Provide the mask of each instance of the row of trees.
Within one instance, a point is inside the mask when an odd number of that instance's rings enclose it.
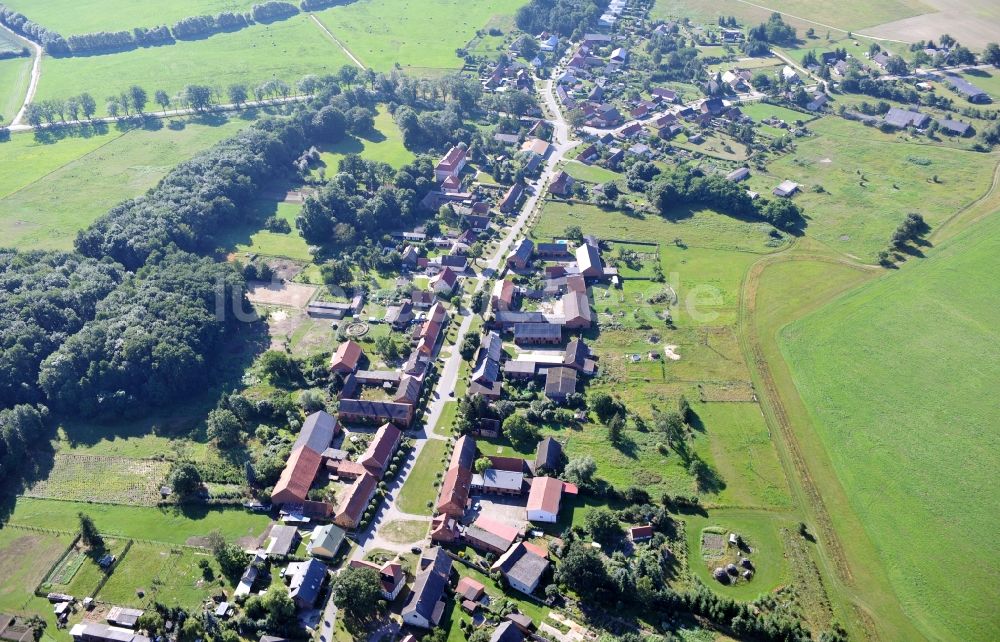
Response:
[[[249,13],[224,12],[214,15],[193,16],[179,20],[171,28],[164,25],[148,28],[140,27],[132,30],[106,31],[72,35],[65,37],[31,21],[22,14],[0,5],[0,21],[16,32],[42,45],[50,55],[59,56],[86,55],[122,51],[142,47],[160,46],[173,44],[178,40],[202,38],[216,33],[235,31],[256,23],[267,23],[286,19],[300,12],[296,5],[286,2],[272,0],[253,5]]]

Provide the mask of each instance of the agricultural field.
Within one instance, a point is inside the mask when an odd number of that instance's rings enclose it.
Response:
[[[748,181],[750,188],[765,194],[782,180],[790,179],[802,185],[802,193],[794,197],[805,213],[808,222],[805,233],[846,254],[870,263],[877,252],[885,248],[893,231],[909,212],[918,212],[934,228],[954,213],[983,195],[998,160],[994,155],[950,149],[926,144],[895,142],[860,124],[828,116],[809,124],[816,137],[796,140],[796,151],[770,163],[767,175],[755,174]]]
[[[433,75],[460,69],[463,62],[455,53],[456,48],[464,47],[475,34],[498,16],[511,15],[523,4],[525,0],[443,0],[431,4],[415,2],[411,0],[361,0],[327,9],[314,15],[363,63],[379,71],[389,71],[397,65],[405,71],[419,75]]]
[[[187,84],[205,84],[217,89],[224,96],[228,85],[239,83],[255,86],[272,79],[282,80],[294,89],[295,83],[304,75],[334,73],[351,62],[342,51],[308,15],[298,15],[288,20],[267,24],[258,24],[236,32],[220,34],[202,40],[180,41],[173,45],[140,49],[105,55],[45,59],[36,100],[65,99],[88,91],[98,99],[98,116],[105,115],[105,103],[100,97],[120,94],[134,84],[142,85],[151,98],[156,90],[163,89],[175,100]],[[147,109],[151,111],[159,108],[151,102]]]
[[[44,579],[50,568],[62,555],[72,541],[72,536],[55,534],[16,528],[5,528],[0,531],[0,577],[5,578],[0,585],[0,611],[17,611],[21,609],[39,583]]]
[[[178,120],[158,124],[158,129],[141,129],[122,132],[111,126],[106,133],[82,138],[71,137],[45,144],[28,134],[14,134],[11,142],[2,144],[3,156],[0,165],[0,232],[7,243],[14,244],[23,249],[70,249],[77,232],[122,200],[140,195],[158,182],[173,166],[244,127],[244,120],[212,117],[208,119]]]
[[[785,20],[800,30],[800,38],[804,29],[812,27],[821,35],[829,28],[843,31],[855,30],[926,13],[932,9],[921,0],[890,0],[880,3],[872,3],[861,0],[850,0],[844,3],[832,4],[818,4],[809,0],[772,0],[765,5],[747,3],[736,0],[657,0],[651,15],[655,19],[665,19],[671,17],[688,17],[693,21],[715,24],[719,15],[733,15],[742,22],[753,24],[765,21],[775,11],[782,13]]]
[[[27,0],[10,0],[3,3],[7,6],[24,14],[33,21],[65,36],[103,31],[131,30],[136,27],[170,26],[182,18],[202,15],[215,14],[225,11],[248,11],[256,3],[252,0],[173,0],[168,3],[158,3],[154,5],[146,5],[125,0],[97,0],[87,3],[87,11],[81,11],[79,4],[68,0],[46,0],[42,2]]]
[[[871,543],[907,615],[924,636],[936,638],[988,639],[994,627],[991,605],[1000,597],[1000,586],[989,569],[998,563],[1000,550],[989,535],[999,526],[995,513],[985,508],[998,500],[991,474],[998,466],[993,407],[984,385],[1000,378],[996,279],[1000,219],[994,215],[937,248],[927,259],[917,261],[852,292],[782,330],[779,342],[811,420],[864,533],[844,533],[844,539],[866,537]]]
[[[29,84],[32,62],[32,57],[20,57],[0,60],[0,124],[9,124],[17,113],[20,108]],[[0,40],[0,47],[4,44]]]
[[[154,505],[160,498],[159,490],[166,478],[171,464],[162,460],[86,455],[56,454],[52,469],[46,479],[37,482],[24,493],[28,497],[106,503],[141,505]]]
[[[91,516],[100,531],[115,536],[148,539],[173,544],[202,544],[205,537],[217,529],[226,538],[232,540],[251,537],[256,539],[270,522],[266,515],[252,513],[242,509],[224,509],[196,506],[157,508],[23,498],[18,499],[9,523],[73,532],[79,527],[78,512],[84,512]]]
[[[209,551],[180,547],[171,547],[135,541],[125,556],[117,564],[110,578],[98,595],[98,599],[112,604],[142,608],[150,607],[154,602],[189,609],[197,608],[206,599],[229,585]],[[210,563],[210,574],[205,574],[197,565],[202,559]],[[143,597],[138,596],[139,589],[145,593]]]
[[[808,121],[815,118],[815,114],[811,114],[791,109],[787,107],[760,102],[749,104],[741,105],[740,109],[746,115],[758,122],[768,118],[777,118],[791,124],[799,120],[804,121]]]

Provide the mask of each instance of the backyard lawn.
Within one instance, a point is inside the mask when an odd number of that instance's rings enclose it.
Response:
[[[413,466],[412,470],[399,493],[397,504],[401,511],[414,514],[430,514],[432,509],[427,506],[428,502],[434,503],[439,489],[434,485],[438,479],[437,475],[445,469],[446,465],[442,460],[446,449],[446,441],[437,439],[429,439],[425,444]]]

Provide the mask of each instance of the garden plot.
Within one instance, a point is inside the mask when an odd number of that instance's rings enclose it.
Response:
[[[277,305],[298,308],[304,308],[316,291],[317,287],[289,282],[271,282],[253,281],[247,283],[247,297],[252,304]]]
[[[25,601],[44,578],[51,565],[57,561],[71,542],[72,536],[49,533],[7,526],[0,533],[0,575],[3,579],[0,583],[0,611],[15,611],[21,609]]]
[[[169,470],[169,463],[157,460],[107,456],[57,454],[51,471],[47,479],[35,483],[24,495],[31,497],[103,503],[142,505],[153,505],[160,498],[159,489]]]

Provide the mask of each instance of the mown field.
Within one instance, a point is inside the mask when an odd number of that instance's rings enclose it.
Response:
[[[803,401],[856,519],[842,518],[841,522],[864,530],[842,533],[845,542],[867,537],[909,619],[927,638],[989,640],[997,626],[995,605],[1000,597],[1000,584],[992,570],[1000,561],[1000,549],[992,535],[1000,524],[992,507],[999,503],[994,476],[1000,462],[991,382],[1000,380],[999,290],[994,276],[1000,265],[1000,217],[994,215],[936,249],[932,255],[854,291],[788,327],[780,334],[781,348]]]
[[[256,0],[173,0],[161,3],[138,3],[127,0],[93,0],[87,2],[85,11],[81,11],[80,3],[70,0],[5,0],[5,5],[24,14],[31,20],[65,36],[103,31],[131,30],[136,27],[171,26],[181,18],[219,13],[223,11],[249,11]]]
[[[367,139],[351,136],[336,144],[319,146],[326,176],[331,176],[338,171],[338,163],[346,155],[357,154],[369,160],[384,162],[395,168],[401,167],[415,159],[415,154],[404,147],[402,133],[388,110],[382,105],[374,119],[375,131]]]
[[[97,595],[98,599],[114,604],[139,608],[149,607],[155,602],[172,607],[177,606],[187,609],[197,608],[208,598],[229,586],[210,552],[180,547],[170,547],[140,542],[135,542],[117,566],[108,581]],[[200,560],[209,561],[211,574],[206,576],[198,566]],[[145,593],[141,599],[136,593],[140,590]]]
[[[17,113],[23,101],[29,83],[32,64],[32,57],[20,57],[10,59],[0,60],[0,124],[9,124]]]
[[[828,115],[808,126],[817,136],[796,141],[796,151],[769,164],[768,175],[754,174],[748,182],[750,188],[767,195],[781,180],[790,179],[802,185],[802,193],[794,197],[807,216],[806,234],[822,241],[836,250],[872,263],[877,252],[886,248],[891,234],[909,212],[919,212],[932,227],[936,227],[962,207],[981,197],[990,181],[997,159],[995,155],[950,149],[932,145],[902,142],[859,124]]]
[[[157,124],[161,129],[122,132],[111,126],[106,133],[84,138],[69,138],[48,144],[39,143],[32,134],[16,134],[0,148],[3,152],[0,168],[0,231],[5,243],[24,249],[70,249],[77,232],[120,201],[140,195],[153,186],[175,165],[237,131],[245,125],[245,120],[211,120],[199,121],[177,120]]]
[[[366,65],[381,71],[389,71],[398,63],[403,70],[431,74],[458,69],[464,63],[455,53],[455,49],[466,45],[474,35],[496,16],[512,15],[526,0],[441,0],[431,3],[414,0],[361,0],[327,9],[316,14],[326,27],[357,57]]]
[[[804,37],[803,30],[811,26],[822,36],[826,30],[819,23],[843,30],[854,30],[925,13],[933,9],[919,0],[889,0],[877,3],[855,0],[834,4],[813,2],[809,0],[772,0],[765,5],[745,3],[737,0],[657,0],[651,15],[654,18],[687,17],[696,22],[705,22],[714,24],[720,15],[735,16],[742,22],[754,24],[767,20],[773,10],[786,14],[785,19],[799,29],[799,38]],[[791,16],[808,19],[802,20]]]
[[[427,505],[427,501],[435,501],[439,490],[435,485],[437,474],[443,470],[445,465],[442,461],[445,452],[446,442],[438,439],[430,439],[425,444],[413,465],[413,469],[399,492],[397,504],[402,511],[415,514],[427,514],[432,511]]]
[[[259,536],[270,521],[266,515],[253,513],[240,509],[221,509],[196,506],[181,508],[153,508],[26,498],[18,499],[8,523],[75,532],[79,527],[78,512],[84,512],[91,516],[101,532],[119,536],[154,540],[170,544],[186,544],[190,538],[202,538],[217,530],[225,537],[232,540],[249,536]]]
[[[173,45],[141,49],[105,55],[45,59],[35,100],[62,99],[88,92],[98,99],[98,115],[105,115],[105,97],[120,94],[134,84],[142,86],[152,99],[154,91],[161,89],[176,98],[187,84],[203,84],[218,89],[224,98],[227,86],[241,82],[252,87],[273,79],[284,80],[293,90],[298,79],[307,74],[323,75],[336,72],[350,61],[339,47],[307,15],[298,15],[286,21],[255,25],[233,33],[218,34],[202,40],[180,41]],[[150,100],[149,111],[159,107]]]
[[[311,260],[307,244],[295,228],[295,219],[301,209],[301,204],[281,202],[261,199],[252,204],[254,223],[242,228],[234,228],[219,237],[221,245],[243,254],[257,254],[283,257],[301,261]],[[292,229],[288,232],[276,232],[260,229],[260,223],[271,216],[287,221]]]
[[[72,541],[71,535],[58,535],[14,528],[0,529],[0,576],[3,580],[0,584],[0,610],[9,612],[20,610],[31,595],[37,585],[44,579],[50,568],[59,558]]]

